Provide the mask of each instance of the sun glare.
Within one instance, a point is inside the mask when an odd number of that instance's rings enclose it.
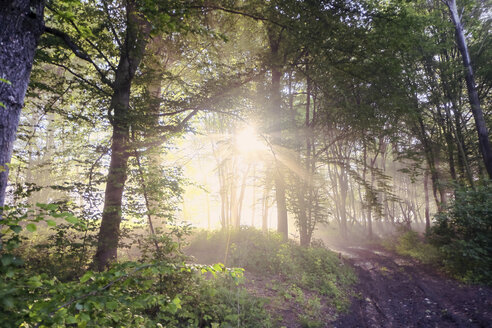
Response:
[[[248,126],[238,132],[235,137],[235,142],[237,150],[241,153],[249,155],[259,152],[265,148],[265,147],[260,138],[254,127]]]

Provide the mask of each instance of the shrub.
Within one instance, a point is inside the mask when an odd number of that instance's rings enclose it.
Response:
[[[434,246],[428,243],[420,236],[418,232],[411,230],[405,230],[397,239],[394,248],[399,254],[412,257],[417,259],[422,262],[428,264],[439,264],[441,261],[438,249]]]
[[[34,212],[26,208],[5,206],[3,210],[0,256],[0,321],[3,327],[64,327],[68,326],[129,327],[230,327],[239,324],[244,327],[255,327],[259,324],[265,327],[271,327],[270,320],[261,300],[246,293],[238,284],[242,275],[242,269],[227,269],[223,264],[207,265],[189,265],[184,263],[182,255],[178,254],[179,248],[165,235],[150,241],[160,243],[159,251],[150,255],[150,247],[146,247],[144,261],[114,263],[111,268],[103,272],[86,271],[75,262],[59,274],[67,280],[61,281],[57,276],[57,272],[45,268],[45,263],[51,263],[53,254],[63,259],[68,255],[75,254],[81,249],[70,248],[72,242],[60,236],[61,242],[48,243],[43,239],[45,252],[28,255],[36,248],[36,244],[26,246],[29,234],[37,232],[39,223],[58,228],[57,230],[84,228],[85,224],[68,212],[63,212],[56,206],[42,205],[43,212]],[[70,227],[63,227],[55,222],[56,217],[70,223]],[[215,279],[204,279],[203,274],[215,277]],[[64,254],[54,254],[58,250],[64,250]],[[77,270],[77,275],[66,275]],[[39,262],[33,262],[36,254]],[[34,263],[40,264],[41,268],[34,266]]]
[[[433,244],[439,247],[446,268],[457,277],[466,281],[492,283],[492,183],[487,185],[480,186],[475,189],[461,188],[456,190],[454,201],[449,204],[448,208],[434,217],[436,223],[431,231],[430,238]]]

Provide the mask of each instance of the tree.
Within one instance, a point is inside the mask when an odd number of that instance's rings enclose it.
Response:
[[[99,96],[109,97],[109,106],[106,111],[112,126],[111,157],[106,185],[104,205],[97,249],[94,261],[96,269],[103,270],[117,255],[117,248],[119,239],[123,193],[127,176],[128,162],[132,149],[130,145],[130,129],[132,118],[130,107],[132,84],[136,73],[144,57],[146,47],[152,32],[157,34],[163,26],[152,26],[151,19],[157,20],[163,17],[171,18],[166,11],[167,7],[160,3],[150,4],[143,6],[137,1],[130,0],[125,2],[119,7],[101,4],[91,8],[91,4],[82,4],[74,10],[83,15],[93,14],[92,19],[98,28],[104,29],[97,38],[93,35],[90,28],[74,20],[74,14],[67,15],[63,6],[50,8],[54,15],[60,17],[62,22],[70,23],[65,28],[75,34],[74,38],[67,32],[53,28],[46,28],[47,32],[60,39],[63,45],[79,58],[91,65],[100,81],[94,82],[89,82],[87,77],[83,77],[55,59],[54,64],[69,70],[83,81],[99,91]],[[86,50],[80,45],[86,43],[90,50]],[[117,23],[121,17],[123,19],[122,24]]]
[[[475,79],[467,44],[464,34],[463,28],[456,4],[456,0],[444,0],[449,9],[452,21],[455,28],[455,34],[457,45],[462,57],[464,70],[465,70],[465,78],[470,105],[475,121],[475,126],[478,137],[480,152],[482,156],[484,164],[490,180],[492,177],[492,147],[489,138],[488,131],[480,104],[480,100],[478,94],[475,83]]]
[[[0,207],[4,205],[9,170],[8,165],[10,161],[20,115],[29,80],[35,52],[39,39],[44,29],[44,0],[9,0],[0,2]]]

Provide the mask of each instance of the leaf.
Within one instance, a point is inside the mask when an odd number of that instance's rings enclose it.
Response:
[[[181,309],[181,300],[177,297],[175,297],[172,301],[173,304],[175,304],[177,309]]]
[[[75,317],[73,316],[68,316],[65,320],[66,323],[69,324],[75,324],[77,321]]]
[[[8,296],[6,297],[4,297],[2,301],[5,307],[5,308],[9,309],[13,307],[14,307],[14,302],[12,297]]]
[[[13,261],[13,256],[10,254],[6,254],[2,255],[2,256],[0,260],[1,261],[3,266],[7,266],[11,264]]]
[[[17,234],[18,234],[22,231],[22,227],[18,225],[12,225],[14,226],[10,226],[10,229]]]
[[[81,313],[79,317],[80,323],[86,323],[90,321],[91,320],[90,316],[86,313]]]
[[[118,302],[114,301],[110,301],[105,304],[107,305],[105,305],[108,310],[113,311],[117,309],[118,307]]]
[[[1,101],[0,103],[0,107],[6,108],[6,107]],[[4,170],[5,170],[5,169],[4,168]]]
[[[28,285],[33,288],[37,288],[42,286],[43,285],[41,281],[41,277],[39,276],[31,276],[28,281]]]
[[[88,271],[80,278],[80,282],[83,283],[87,282],[87,281],[93,277],[93,273],[92,271]]]
[[[22,258],[15,256],[14,255],[12,263],[17,266],[21,266],[24,264],[24,260],[23,262]]]
[[[0,82],[7,83],[5,84],[11,85],[11,82],[8,80],[1,78],[0,77]]]
[[[56,222],[52,220],[46,220],[47,225],[50,226],[56,226]]]
[[[8,268],[6,274],[5,272],[5,276],[9,278],[13,278],[15,275],[16,271],[12,268]]]
[[[71,20],[75,18],[75,14],[71,11],[67,10],[68,11],[58,11],[58,15],[62,18],[66,20]]]
[[[65,218],[66,221],[72,224],[78,224],[80,222],[79,219],[74,216],[69,216]]]
[[[36,225],[32,223],[31,223],[27,225],[26,228],[27,230],[31,232],[35,232],[37,229]]]
[[[217,263],[213,265],[213,268],[215,272],[221,272],[223,271],[225,267],[224,264],[220,263]]]

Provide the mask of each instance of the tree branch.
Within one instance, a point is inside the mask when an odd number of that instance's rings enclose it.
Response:
[[[86,79],[79,74],[75,72],[65,65],[59,63],[51,62],[50,63],[50,64],[63,68],[86,84],[96,89],[100,92],[107,96],[111,96],[111,94],[110,94],[94,83]]]
[[[192,6],[188,8],[191,8],[205,10],[205,11],[218,10],[233,14],[235,14],[251,18],[258,21],[266,21],[283,28],[287,28],[287,26],[280,23],[272,20],[268,18],[254,14],[253,14],[235,9],[227,8],[214,5],[207,5],[205,6]]]
[[[77,57],[86,61],[92,64],[101,77],[101,81],[111,87],[113,87],[113,82],[108,79],[106,75],[85,51],[78,46],[69,35],[62,31],[49,27],[45,27],[45,32],[53,35],[61,39],[65,44]]]
[[[111,17],[108,6],[106,2],[107,1],[101,1],[104,7],[105,11],[106,14],[108,18],[108,22],[110,29],[113,34],[118,45],[120,49],[122,48],[122,44],[116,32],[112,23],[111,22]]]

